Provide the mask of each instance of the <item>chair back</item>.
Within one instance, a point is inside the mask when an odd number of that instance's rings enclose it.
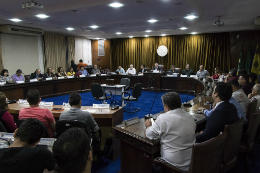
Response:
[[[2,122],[0,120],[0,132],[7,132],[7,130]]]
[[[100,84],[96,83],[92,83],[91,86],[91,92],[93,97],[96,98],[102,97],[104,95],[103,90]]]
[[[239,150],[242,134],[243,129],[244,119],[242,116],[239,120],[232,124],[226,125],[225,126],[224,131],[226,134],[226,138],[224,150],[222,158],[222,162],[226,163],[230,161],[236,157],[237,157]]]
[[[179,71],[179,74],[181,74],[181,68],[174,68]]]
[[[128,78],[122,78],[120,82],[120,85],[126,85],[126,87],[129,87],[130,85],[130,79]]]
[[[70,128],[75,127],[81,128],[85,130],[87,135],[90,137],[91,137],[90,129],[89,129],[87,125],[80,121],[74,120],[58,120],[55,125],[56,137],[57,138],[64,132]]]
[[[192,154],[190,168],[190,172],[195,173],[219,173],[219,172],[221,165],[221,159],[223,152],[225,143],[226,135],[225,133],[222,134],[207,141],[202,143],[196,144],[195,143],[192,149]]]
[[[249,148],[253,146],[254,144],[255,137],[260,123],[260,113],[253,113],[253,116],[252,114],[251,119],[248,125],[248,128],[246,134],[247,138],[246,136],[246,140],[243,141]]]
[[[163,72],[164,70],[164,65],[160,65],[162,64],[158,65],[162,70]]]
[[[49,132],[48,131],[45,125],[44,126],[44,134],[43,138],[50,138]],[[16,123],[17,127],[18,129],[19,127],[19,126],[27,119],[18,119]]]
[[[132,94],[133,97],[138,99],[141,95],[142,91],[142,83],[138,83],[136,84],[135,84],[133,89]]]
[[[26,82],[30,81],[30,75],[24,75],[24,78]]]
[[[254,99],[253,101],[248,104],[246,117],[248,121],[249,123],[252,115],[254,115],[252,114],[256,112],[257,100],[258,99]]]

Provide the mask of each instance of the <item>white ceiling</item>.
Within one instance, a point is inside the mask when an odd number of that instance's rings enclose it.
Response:
[[[136,0],[46,0],[35,0],[35,2],[43,5],[44,9],[32,8],[28,10],[22,8],[22,4],[28,0],[0,0],[0,24],[9,24],[43,29],[45,31],[80,36],[84,36],[91,39],[98,38],[123,38],[131,35],[137,37],[143,37],[144,35],[159,36],[162,34],[174,35],[185,34],[190,34],[191,32],[206,33],[231,31],[246,30],[252,30],[255,17],[260,16],[260,0],[143,0],[143,3],[137,3]],[[192,13],[199,16],[196,20],[190,21],[184,18],[186,15]],[[119,2],[125,5],[118,9],[107,6],[113,2]],[[222,16],[220,20],[225,23],[223,27],[215,27],[214,22],[218,19],[217,16]],[[34,16],[38,14],[45,14],[51,16],[46,19],[39,19]],[[8,20],[12,18],[20,18],[22,22],[16,23]],[[155,23],[146,22],[150,19],[156,19],[159,21]],[[66,27],[74,27],[75,31],[66,31]],[[88,26],[95,25],[101,26],[97,29],[93,29]],[[183,26],[187,26],[188,30],[179,30]],[[79,10],[79,13],[75,13],[70,10]],[[152,33],[146,33],[145,30],[152,30]],[[115,32],[122,32],[122,35],[116,35]],[[175,20],[167,20],[173,18]]]

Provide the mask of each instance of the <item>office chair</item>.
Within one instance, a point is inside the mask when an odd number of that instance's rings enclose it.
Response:
[[[122,78],[120,82],[120,85],[127,85],[124,87],[124,91],[129,90],[130,92],[130,79],[128,78]]]
[[[45,125],[44,124],[45,129],[44,130],[45,132],[43,137],[41,138],[50,138],[50,136],[47,129]],[[16,123],[18,129],[19,127],[22,123],[22,122],[26,120],[27,119],[18,119]]]
[[[122,100],[124,100],[128,101],[129,105],[129,106],[131,109],[135,109],[135,111],[125,111],[124,109],[124,112],[133,113],[140,111],[142,109],[137,108],[133,108],[130,106],[130,102],[133,101],[138,101],[138,99],[141,95],[142,91],[142,83],[139,83],[135,84],[135,85],[132,92],[132,96],[130,96],[130,92],[123,92],[122,95]],[[124,94],[129,94],[128,96],[124,97]]]
[[[0,120],[0,132],[7,132],[7,130],[2,122]]]
[[[95,100],[102,101],[104,102],[106,100],[110,100],[110,104],[111,102],[112,92],[110,91],[108,91],[104,93],[103,90],[103,89],[100,84],[96,83],[92,83],[91,86],[91,90],[92,96],[93,96]],[[107,96],[108,92],[110,95],[111,96]]]

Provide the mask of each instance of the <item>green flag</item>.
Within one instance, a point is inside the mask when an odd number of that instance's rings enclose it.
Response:
[[[240,53],[238,67],[238,72],[240,69],[244,69],[244,65],[245,63],[243,57],[243,43],[242,45],[241,52]]]
[[[257,84],[259,82],[259,78],[260,72],[259,74],[260,64],[260,58],[258,49],[258,45],[257,45],[254,57],[252,66],[251,71],[253,73],[257,74]]]
[[[251,46],[249,43],[247,58],[245,64],[245,69],[249,75],[250,71],[251,59]]]

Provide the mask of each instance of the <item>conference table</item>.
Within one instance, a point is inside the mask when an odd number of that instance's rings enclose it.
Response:
[[[127,127],[123,127],[120,125],[112,128],[116,131],[116,136],[121,142],[121,173],[130,173],[137,172],[135,173],[149,172],[153,172],[153,161],[156,157],[160,157],[160,139],[156,138],[152,140],[146,138],[145,133],[145,120],[143,117],[139,122],[133,125]],[[196,132],[200,132],[204,129],[206,122],[207,117],[203,114],[198,114],[196,110],[200,107],[210,108],[210,104],[206,104],[206,101],[213,102],[212,97],[210,96],[198,96],[189,102],[194,103],[192,107],[183,107],[183,109],[191,114],[196,120],[194,120],[196,124]],[[154,116],[159,116],[158,114]]]

